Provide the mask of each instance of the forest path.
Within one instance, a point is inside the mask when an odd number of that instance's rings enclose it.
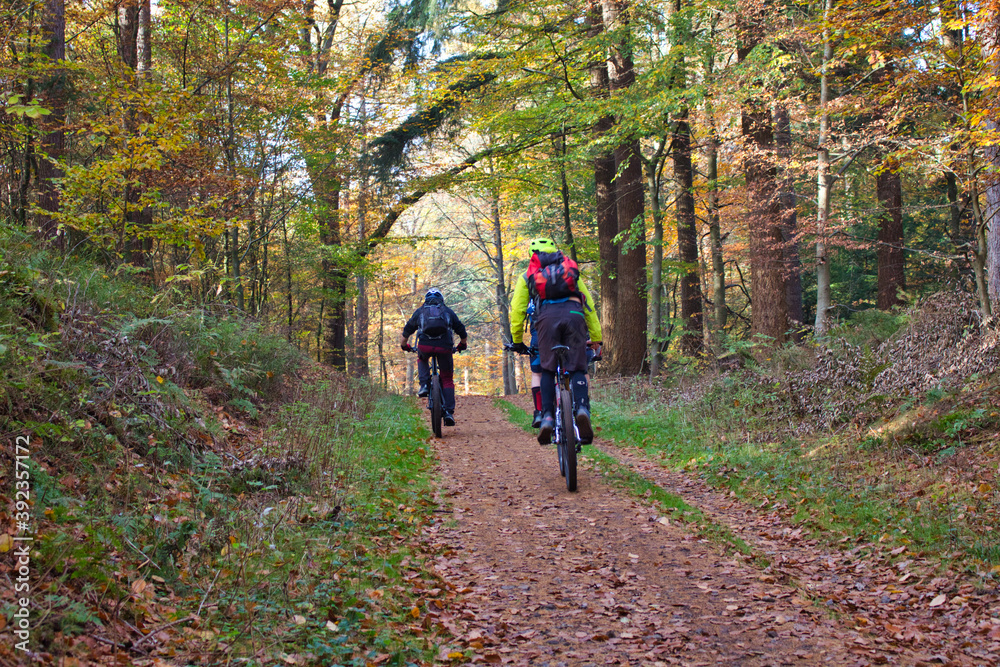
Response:
[[[552,447],[540,447],[532,436],[511,423],[489,396],[460,396],[456,427],[447,429],[442,439],[434,441],[446,512],[425,530],[423,538],[436,557],[432,566],[457,596],[460,613],[450,615],[449,628],[459,640],[456,649],[474,649],[473,663],[552,666],[561,665],[857,665],[878,664],[919,665],[927,659],[838,621],[798,591],[740,560],[725,556],[719,547],[670,522],[659,521],[657,512],[602,482],[597,472],[581,465],[578,493],[567,493]]]

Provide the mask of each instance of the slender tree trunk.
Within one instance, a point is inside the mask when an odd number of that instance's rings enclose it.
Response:
[[[502,340],[511,341],[510,314],[506,280],[500,205],[500,194],[499,189],[493,189],[490,194],[490,201],[493,238],[493,259],[492,263],[496,282],[495,287],[495,296],[499,314],[499,319],[498,323]],[[518,391],[514,369],[514,354],[506,350],[503,355],[503,375],[504,395],[515,395]]]
[[[973,180],[971,198],[975,228],[976,242],[974,248],[974,258],[973,267],[981,310],[984,318],[991,318],[994,311],[992,301],[989,295],[989,288],[987,280],[988,266],[988,254],[989,242],[986,222],[979,201],[978,182]]]
[[[119,57],[128,70],[128,85],[134,89],[139,81],[136,75],[139,65],[140,2],[136,0],[126,0],[117,8],[116,21],[117,45]],[[138,267],[146,267],[146,257],[143,251],[143,243],[137,236],[141,222],[141,214],[137,207],[141,197],[140,174],[130,171],[123,193],[124,209],[122,220],[123,230],[123,244],[127,246],[131,263]],[[138,113],[131,103],[125,112],[124,125],[130,136],[138,132]]]
[[[714,324],[717,335],[721,334],[727,323],[728,309],[726,299],[726,280],[721,229],[721,218],[719,204],[718,175],[718,141],[713,127],[706,147],[707,159],[706,178],[708,182],[708,211],[709,229],[712,263],[712,291],[715,320]]]
[[[226,119],[227,135],[225,152],[229,177],[235,181],[236,177],[236,145],[233,101],[232,72],[226,77]],[[241,270],[240,237],[240,231],[238,222],[232,226],[231,237],[232,244],[231,249],[230,268],[237,308],[241,311],[245,311],[245,296]],[[228,62],[230,52],[229,27],[229,6],[227,0],[226,7],[226,14],[224,22],[224,39],[225,57]]]
[[[1000,147],[994,144],[985,148],[986,157],[992,168],[986,175],[985,196],[986,207],[984,220],[987,263],[986,269],[989,301],[991,305],[991,312],[1000,312]],[[998,132],[998,125],[990,122],[990,127],[994,132]]]
[[[706,153],[707,211],[712,262],[712,294],[714,318],[714,340],[718,342],[727,323],[728,313],[726,298],[726,286],[725,263],[723,254],[718,179],[718,150],[719,142],[714,107],[710,100],[706,102],[706,113],[708,120],[708,135],[705,148]],[[710,56],[706,64],[707,76],[711,78],[714,74],[714,57]],[[710,34],[715,35],[716,25],[713,21]]]
[[[789,319],[795,327],[794,337],[797,342],[802,339],[801,327],[804,320],[801,275],[801,263],[797,233],[797,200],[794,177],[789,171],[781,181],[779,195],[784,243],[783,252],[786,264],[786,297]],[[778,156],[784,166],[791,159],[791,142],[790,119],[787,106],[780,104],[775,109],[775,140]],[[781,171],[787,171],[787,167],[783,166]]]
[[[673,138],[673,158],[674,174],[678,189],[676,203],[677,231],[679,258],[683,267],[680,279],[680,295],[681,317],[684,324],[684,333],[681,340],[682,352],[693,357],[702,350],[702,298],[698,268],[698,237],[696,223],[690,127],[687,120],[688,111],[684,108],[677,116]]]
[[[618,230],[617,211],[615,200],[615,163],[613,153],[607,152],[594,157],[595,205],[600,263],[600,317],[604,342],[616,340],[617,330],[615,314],[618,300],[618,252],[613,242]],[[602,60],[591,64],[590,71],[591,94],[597,99],[605,99],[611,94],[607,62]],[[591,0],[588,15],[588,36],[595,37],[605,29],[599,0]],[[599,138],[611,130],[615,121],[609,116],[604,116],[597,121],[593,129],[595,136]],[[609,345],[609,360],[611,350]]]
[[[658,377],[662,363],[663,335],[663,319],[662,315],[663,293],[662,277],[663,267],[663,245],[664,237],[663,214],[660,204],[658,171],[660,160],[646,162],[646,178],[650,196],[650,211],[653,223],[653,254],[651,271],[650,304],[650,317],[653,329],[650,350],[650,378]]]
[[[282,214],[282,229],[285,261],[286,265],[286,282],[287,296],[286,300],[287,310],[287,339],[290,343],[293,338],[292,334],[294,322],[294,307],[292,269],[291,253],[287,228],[287,215]]]
[[[578,260],[571,221],[570,196],[566,170],[567,142],[565,131],[560,134],[557,144],[557,151],[559,155],[560,183],[560,190],[564,232],[565,238],[565,246],[568,250],[571,258],[574,262]]]
[[[330,259],[329,252],[341,246],[340,203],[340,183],[330,183],[323,199],[327,209],[320,219],[320,239],[322,244],[328,248],[322,263],[323,279],[323,287],[327,297],[328,306],[324,326],[326,330],[325,339],[325,362],[338,370],[346,370],[346,319],[347,275],[339,263]]]
[[[617,275],[618,282],[617,301],[613,306],[615,323],[612,338],[608,342],[612,357],[608,365],[610,374],[635,375],[641,373],[646,360],[647,330],[646,254],[642,165],[638,139],[625,140],[614,149],[616,177],[615,182],[615,195],[617,210],[617,231],[621,241]],[[611,50],[608,69],[611,94],[627,90],[635,83],[635,75],[629,26],[629,3],[625,0],[603,0],[603,15],[606,28],[617,33]]]
[[[357,272],[356,281],[356,318],[352,375],[356,377],[370,377],[369,355],[368,351],[369,343],[370,313],[368,290],[369,282],[367,273],[362,269]],[[367,237],[367,219],[370,196],[370,177],[366,166],[362,166],[358,184],[358,199],[357,203],[358,219],[357,240],[363,244]],[[362,124],[361,135],[367,136],[368,129],[367,100],[362,98],[359,110],[359,116]],[[361,145],[362,154],[366,154],[368,149],[367,140],[363,139]]]
[[[36,223],[39,236],[54,246],[65,247],[65,235],[58,235],[57,223],[50,215],[59,211],[60,203],[55,181],[63,176],[62,170],[57,166],[57,161],[63,157],[65,146],[66,71],[58,67],[38,86],[43,105],[51,112],[39,122],[43,133],[39,148],[46,155],[38,157],[38,207],[41,212]],[[65,0],[45,0],[42,29],[45,46],[44,51],[51,63],[62,63],[65,59]]]
[[[832,306],[831,295],[831,276],[828,253],[828,226],[831,204],[831,178],[829,172],[829,115],[828,111],[829,93],[828,67],[833,57],[833,47],[828,27],[824,26],[823,34],[824,48],[821,69],[820,94],[820,119],[817,143],[817,232],[816,251],[817,273],[817,300],[814,329],[814,335],[821,340],[827,335],[829,328],[829,311]],[[833,5],[833,0],[825,0],[824,23],[828,22]]]
[[[900,291],[905,289],[901,187],[901,181],[897,166],[893,163],[888,163],[876,176],[877,197],[883,209],[881,216],[876,253],[877,259],[877,307],[882,310],[888,310],[902,302],[899,296]]]
[[[1000,312],[1000,149],[995,140],[985,147],[985,157],[989,167],[985,173],[985,195],[986,205],[985,218],[981,221],[985,227],[983,232],[987,255],[987,304],[990,312]],[[1000,24],[1000,15],[997,11],[997,3],[994,2],[988,32],[985,41],[987,53],[992,57],[994,78],[1000,77]],[[988,121],[987,126],[995,138],[1000,131],[1000,118],[994,108],[993,115]]]

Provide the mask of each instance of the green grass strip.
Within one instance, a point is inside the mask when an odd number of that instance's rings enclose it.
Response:
[[[658,508],[672,519],[693,526],[699,536],[721,545],[727,554],[737,552],[749,556],[754,552],[749,545],[737,536],[727,527],[714,521],[698,508],[690,506],[680,497],[665,490],[634,471],[614,457],[596,448],[588,446],[583,449],[583,458],[593,464],[605,480],[617,488],[624,490],[632,496]]]

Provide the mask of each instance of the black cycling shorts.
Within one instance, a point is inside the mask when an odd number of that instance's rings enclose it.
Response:
[[[570,348],[567,354],[565,370],[570,372],[587,370],[586,344],[589,338],[589,333],[586,325],[582,303],[571,300],[563,302],[551,303],[543,302],[536,316],[541,367],[548,371],[556,371],[556,358],[552,349],[553,345],[562,344]]]

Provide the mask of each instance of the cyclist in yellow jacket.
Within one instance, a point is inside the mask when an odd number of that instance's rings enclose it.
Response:
[[[554,430],[555,381],[556,359],[552,347],[558,344],[569,346],[565,370],[571,373],[577,425],[582,445],[593,441],[587,375],[587,347],[591,348],[599,355],[601,351],[601,330],[593,300],[584,282],[579,279],[579,271],[575,263],[562,254],[551,239],[540,238],[530,241],[529,248],[532,254],[528,270],[517,279],[512,295],[510,316],[513,351],[527,354],[528,348],[523,341],[529,301],[534,301],[540,361],[542,372],[541,390],[542,416],[538,440],[541,445],[549,444]]]

